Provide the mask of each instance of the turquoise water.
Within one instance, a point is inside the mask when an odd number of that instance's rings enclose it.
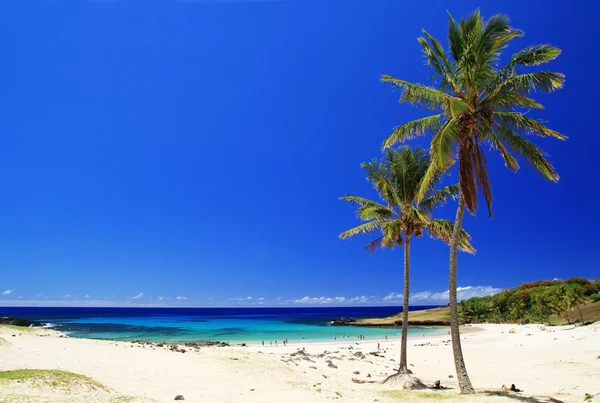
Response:
[[[72,337],[80,337],[101,339],[132,340],[140,339],[157,342],[192,342],[202,340],[255,343],[281,341],[286,338],[291,342],[299,341],[356,340],[359,335],[363,335],[370,340],[398,337],[401,333],[399,328],[334,327],[329,325],[329,321],[343,317],[383,317],[398,313],[398,307],[370,307],[366,308],[288,308],[237,309],[135,308],[34,308],[11,308],[20,312],[6,312],[6,308],[2,308],[0,315],[16,316],[48,323]],[[446,331],[438,328],[409,328],[409,336],[417,336],[438,334]]]

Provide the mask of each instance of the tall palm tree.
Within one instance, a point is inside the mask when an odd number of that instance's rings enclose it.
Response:
[[[415,150],[405,147],[397,151],[390,148],[381,162],[376,159],[361,165],[367,172],[367,178],[373,185],[383,203],[361,197],[348,195],[341,198],[358,206],[357,215],[364,223],[340,234],[340,238],[345,239],[361,233],[379,232],[380,236],[366,245],[365,250],[372,252],[380,248],[393,248],[397,246],[404,246],[404,281],[402,333],[399,372],[387,378],[384,382],[393,383],[407,389],[425,387],[417,378],[411,376],[407,364],[407,345],[409,293],[410,247],[412,237],[420,237],[425,230],[434,238],[450,243],[454,223],[447,220],[431,218],[431,211],[446,202],[448,198],[457,196],[458,185],[447,186],[436,191],[435,187],[441,180],[441,173],[436,173],[429,183],[423,200],[417,204],[417,196],[421,182],[428,169],[430,161],[427,153],[419,149]],[[459,244],[460,249],[473,253],[473,249],[469,242],[469,235],[462,229]]]
[[[521,31],[510,27],[507,16],[497,15],[484,22],[478,10],[458,23],[449,15],[449,57],[440,43],[427,32],[423,31],[424,36],[418,39],[429,65],[433,69],[434,87],[416,84],[389,76],[383,76],[382,81],[402,89],[400,103],[410,103],[435,111],[433,115],[402,124],[384,141],[384,148],[420,135],[432,134],[430,152],[432,163],[419,192],[418,199],[424,198],[436,171],[446,170],[458,161],[458,169],[460,190],[457,211],[450,248],[449,279],[449,291],[451,334],[458,381],[462,393],[474,393],[463,359],[457,315],[456,274],[457,249],[465,206],[471,214],[475,213],[478,202],[478,190],[483,193],[491,217],[492,213],[492,192],[486,166],[486,158],[482,148],[484,143],[500,153],[509,169],[517,172],[519,165],[513,153],[528,162],[548,180],[556,182],[560,178],[543,151],[521,135],[535,135],[565,140],[565,136],[545,126],[541,121],[529,116],[527,112],[533,109],[541,109],[542,105],[530,97],[534,91],[549,92],[562,88],[564,81],[564,74],[548,71],[521,72],[522,67],[537,66],[553,60],[561,53],[560,49],[546,44],[528,47],[512,55],[506,64],[499,67],[502,52],[510,41],[523,35]]]

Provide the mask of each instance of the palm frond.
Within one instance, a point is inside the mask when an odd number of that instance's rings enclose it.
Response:
[[[516,65],[532,66],[536,66],[547,63],[557,58],[562,53],[560,49],[547,44],[543,44],[541,45],[531,46],[523,49],[517,53],[513,54],[506,66],[502,70],[506,71],[512,68]]]
[[[455,91],[459,91],[459,89],[453,67],[442,46],[437,40],[426,31],[422,30],[423,34],[428,38],[421,37],[417,39],[420,44],[427,59],[427,63],[435,70],[434,79],[441,77],[441,87],[442,91],[451,88]]]
[[[492,108],[501,111],[514,111],[522,108],[543,109],[543,106],[531,98],[516,92],[503,91],[491,94],[487,94],[482,98],[481,103],[485,108]]]
[[[402,89],[402,93],[399,102],[402,103],[408,103],[434,110],[437,109],[449,110],[452,117],[456,114],[464,112],[468,109],[468,104],[460,98],[454,97],[435,88],[409,82],[404,80],[398,79],[388,75],[383,75],[381,81],[385,83],[390,83],[391,85]]]
[[[566,140],[567,137],[543,125],[541,121],[527,117],[524,113],[509,111],[503,111],[499,112],[494,112],[492,116],[497,123],[512,131],[521,131],[527,134],[535,134],[544,137],[553,137],[562,140]]]
[[[360,207],[372,207],[385,209],[389,208],[377,202],[370,199],[365,198],[357,196],[350,195],[346,195],[342,197],[341,196],[340,200],[344,200],[352,204],[356,205]]]
[[[380,249],[384,248],[384,245],[382,244],[383,238],[383,236],[380,237],[366,244],[364,248],[367,252],[373,253]]]
[[[342,233],[338,236],[342,239],[346,239],[353,236],[363,233],[363,234],[370,233],[374,231],[382,229],[382,222],[378,221],[379,220],[375,220],[365,223],[361,224]]]
[[[480,124],[483,130],[482,130],[481,134],[487,138],[490,143],[491,149],[497,149],[500,153],[505,162],[505,166],[514,172],[515,172],[519,169],[519,165],[517,161],[507,149],[497,136],[487,119],[483,118],[485,119],[481,119]]]
[[[457,61],[461,59],[463,50],[463,43],[458,25],[450,13],[448,11],[449,23],[449,28],[448,35],[450,52],[454,60]]]
[[[474,150],[473,138],[469,137],[462,140],[462,141],[458,148],[459,152],[458,156],[459,170],[459,182],[462,196],[464,200],[467,210],[474,216],[478,202],[477,187],[475,173]]]
[[[543,71],[534,72],[510,76],[498,87],[502,88],[507,88],[523,94],[527,94],[534,91],[539,90],[543,92],[549,93],[559,89],[563,88],[565,80],[565,75],[557,72]]]
[[[375,159],[369,163],[364,163],[360,166],[367,171],[367,178],[373,185],[375,189],[388,205],[393,206],[397,205],[399,201],[399,197],[389,177],[387,168],[381,163]]]
[[[455,199],[458,195],[459,191],[459,187],[458,183],[453,185],[447,186],[441,189],[436,191],[428,197],[418,204],[421,208],[427,211],[431,211],[435,208],[441,206],[445,204],[449,198]]]
[[[533,143],[525,139],[507,128],[501,126],[496,129],[497,136],[504,144],[504,145],[527,161],[545,178],[556,183],[559,179],[559,176],[550,162],[545,158],[546,154]]]
[[[473,160],[474,164],[474,170],[477,187],[483,192],[487,207],[490,218],[492,218],[492,196],[491,185],[487,171],[486,158],[482,150],[477,141],[476,142],[474,148],[474,156]]]
[[[360,207],[357,211],[357,217],[363,221],[374,220],[390,220],[393,216],[393,210],[386,207],[381,208],[379,207],[368,207]]]
[[[442,219],[430,219],[426,228],[432,238],[441,240],[446,243],[450,243],[453,231],[454,223],[448,220]],[[471,237],[463,228],[461,231],[459,241],[459,249],[474,255],[475,251],[470,242]]]
[[[445,169],[453,162],[452,151],[452,146],[457,140],[458,118],[451,118],[450,120],[446,121],[438,131],[432,138],[430,152],[432,164],[435,164],[438,169]]]
[[[428,132],[436,132],[441,124],[442,118],[442,114],[437,114],[408,122],[399,126],[395,127],[393,133],[385,139],[382,148],[385,149],[394,145],[424,134]]]

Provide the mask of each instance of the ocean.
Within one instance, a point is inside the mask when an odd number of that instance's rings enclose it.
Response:
[[[368,339],[382,339],[386,336],[395,337],[400,335],[400,328],[372,328],[345,326],[341,327],[329,326],[332,320],[344,317],[362,318],[391,316],[401,311],[401,307],[332,307],[288,308],[119,308],[15,307],[0,307],[0,316],[16,317],[41,322],[72,337],[126,341],[141,339],[154,342],[193,342],[203,340],[209,340],[236,343],[280,343],[285,337],[290,341],[326,341],[350,339],[356,339],[358,335],[364,335]],[[441,329],[421,327],[410,327],[408,336],[417,336],[440,333]],[[431,308],[431,306],[411,307],[411,311]]]

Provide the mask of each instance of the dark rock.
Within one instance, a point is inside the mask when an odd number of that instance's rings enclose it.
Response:
[[[333,326],[349,326],[354,324],[357,320],[356,318],[339,318],[341,319],[333,320],[330,325]]]
[[[10,325],[24,327],[41,327],[45,325],[41,323],[19,318],[0,317],[0,324]]]
[[[183,395],[178,395],[176,396],[175,396],[174,400],[178,400],[182,401],[185,400]]]
[[[355,371],[352,373],[357,375],[361,373],[358,371]]]
[[[329,363],[328,366],[330,368],[336,369],[338,368],[335,364],[331,363]]]
[[[453,375],[449,375],[449,378],[454,378],[454,376]]]

